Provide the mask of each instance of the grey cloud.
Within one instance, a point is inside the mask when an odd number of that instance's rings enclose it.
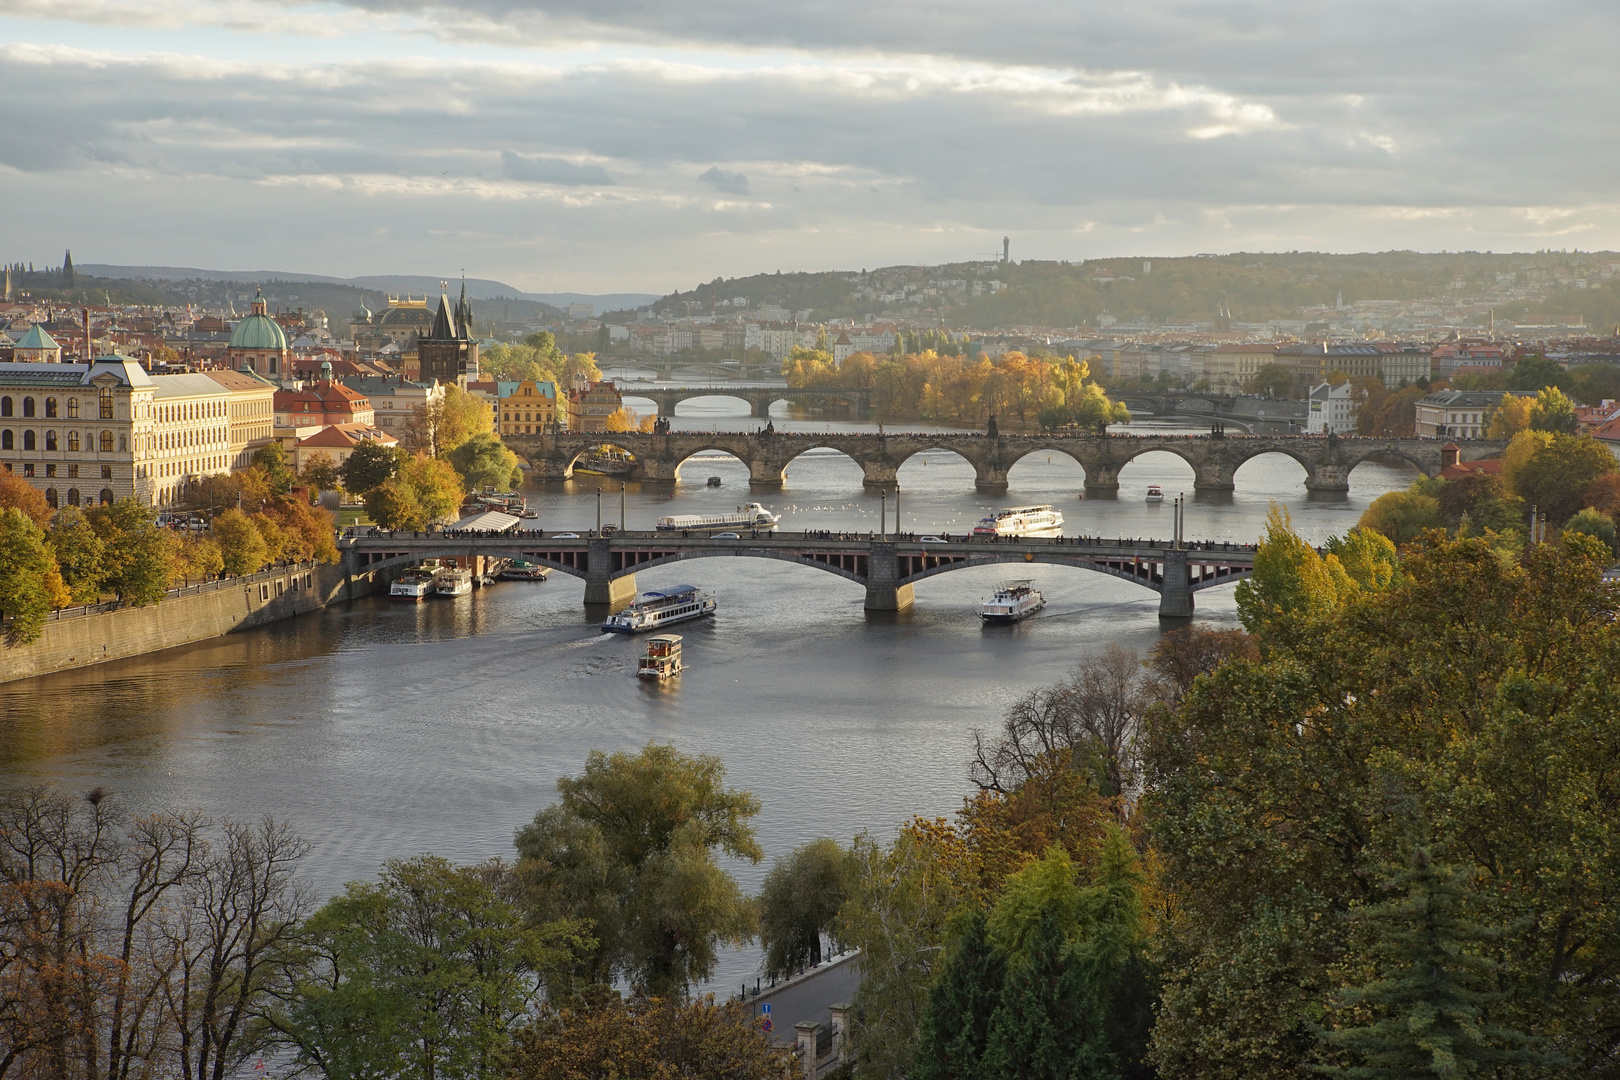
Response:
[[[559,185],[598,186],[611,186],[614,182],[605,169],[595,164],[579,165],[560,158],[522,154],[509,150],[502,150],[503,174],[508,179]]]
[[[749,180],[746,174],[722,169],[714,165],[697,177],[699,181],[722,193],[744,196],[750,195]]]

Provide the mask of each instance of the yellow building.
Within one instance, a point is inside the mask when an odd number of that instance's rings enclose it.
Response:
[[[520,382],[502,382],[498,384],[499,390],[496,418],[497,430],[501,436],[540,433],[558,422],[557,386],[549,381],[524,380]]]

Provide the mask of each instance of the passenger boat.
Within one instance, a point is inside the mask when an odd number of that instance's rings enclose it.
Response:
[[[981,519],[973,530],[973,535],[981,537],[1014,536],[1034,536],[1053,535],[1061,532],[1063,524],[1063,515],[1051,505],[1042,504],[1029,506],[1005,508]]]
[[[390,597],[394,599],[418,602],[432,594],[439,567],[435,564],[425,564],[409,569],[390,585]]]
[[[551,572],[550,568],[519,559],[511,562],[501,570],[499,577],[504,580],[532,580],[545,581],[549,576]]]
[[[639,661],[637,673],[639,678],[663,681],[683,672],[681,635],[657,635],[648,639],[646,651]]]
[[[743,529],[775,531],[780,516],[771,513],[759,503],[753,502],[737,508],[736,513],[713,515],[681,515],[660,517],[655,524],[656,531],[678,531],[711,532],[730,531]]]
[[[602,625],[603,631],[632,634],[714,614],[717,606],[714,594],[700,591],[695,585],[678,585],[665,590],[643,593],[635,603],[612,615]]]
[[[996,624],[1016,623],[1040,610],[1044,605],[1044,596],[1033,588],[1029,579],[1003,583],[981,609],[981,618],[985,623]]]
[[[456,597],[470,594],[473,589],[473,576],[470,568],[448,567],[439,571],[434,582],[435,595]]]
[[[1149,485],[1147,489],[1146,501],[1152,503],[1164,502],[1164,498],[1161,485]]]
[[[574,465],[573,472],[596,475],[619,476],[627,476],[632,472],[635,462],[628,454],[613,448],[604,447],[585,455]]]

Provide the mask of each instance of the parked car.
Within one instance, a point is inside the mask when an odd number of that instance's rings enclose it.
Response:
[[[573,532],[554,533],[551,539],[575,539],[579,538],[578,534]]]
[[[740,535],[735,532],[722,532],[720,533],[714,534],[713,538],[718,539],[740,539]]]
[[[919,543],[946,543],[943,539],[938,536],[932,535],[925,535],[919,539]]]

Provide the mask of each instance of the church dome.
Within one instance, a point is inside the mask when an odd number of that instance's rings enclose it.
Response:
[[[261,294],[252,304],[252,314],[241,320],[232,331],[228,347],[232,349],[251,350],[287,350],[288,344],[285,332],[281,326],[266,314],[266,306]]]
[[[377,325],[396,328],[415,327],[432,327],[434,315],[424,307],[414,307],[394,306],[385,310],[375,320]]]

